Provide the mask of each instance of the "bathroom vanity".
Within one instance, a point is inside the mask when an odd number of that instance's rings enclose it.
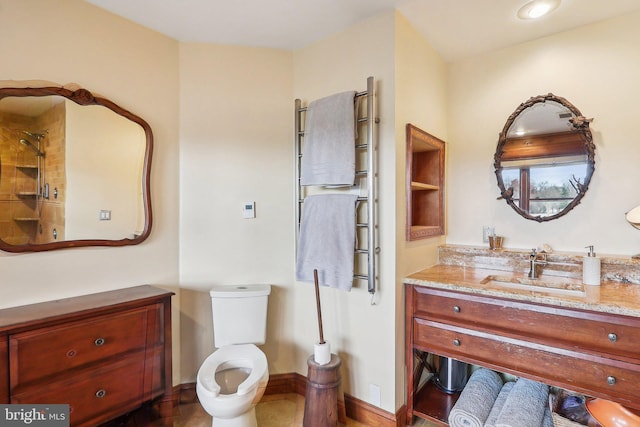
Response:
[[[94,426],[136,409],[145,402],[154,401],[162,414],[170,415],[173,403],[171,365],[171,292],[150,286],[139,286],[131,288],[0,310],[0,403],[25,404],[69,404],[71,426]]]
[[[555,281],[564,285],[546,291],[524,286],[511,287],[486,278],[510,277],[516,284],[523,274],[517,268],[512,272],[467,265],[459,260],[448,265],[437,265],[405,278],[407,395],[407,419],[410,423],[415,415],[446,427],[449,411],[455,403],[457,395],[448,395],[435,388],[431,381],[419,384],[426,353],[432,353],[589,395],[619,402],[640,410],[640,347],[640,285],[604,280],[601,286],[583,286],[581,291],[567,285],[579,282],[567,276]],[[517,265],[517,261],[492,259],[485,253],[475,254],[477,258],[496,267]]]

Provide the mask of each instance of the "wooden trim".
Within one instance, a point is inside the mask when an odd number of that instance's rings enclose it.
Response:
[[[306,377],[296,373],[288,373],[284,374],[280,374],[270,375],[269,380],[265,392],[266,395],[289,393],[294,393],[304,395],[306,391]]]
[[[348,418],[364,424],[379,427],[402,427],[406,425],[406,408],[404,405],[394,414],[388,412],[345,393],[344,398],[345,410]],[[306,376],[296,373],[287,373],[283,374],[271,374],[265,391],[265,395],[281,394],[288,393],[294,393],[305,396],[306,392]],[[180,396],[178,401],[187,403],[197,401],[197,397],[195,391],[196,383],[185,383],[178,386],[174,387],[174,392]],[[339,406],[343,402],[338,402]]]
[[[354,397],[345,394],[345,402],[347,417],[359,422],[370,426],[385,427],[396,427],[403,426],[406,424],[399,424],[398,415],[390,413],[368,403]]]

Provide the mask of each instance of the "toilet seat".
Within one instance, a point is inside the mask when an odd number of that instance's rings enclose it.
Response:
[[[250,374],[242,383],[238,385],[236,395],[241,396],[248,393],[257,386],[267,369],[267,362],[266,357],[262,351],[253,344],[242,344],[238,345],[228,345],[219,349],[207,357],[200,368],[197,375],[197,379],[202,391],[212,397],[217,397],[220,393],[220,387],[215,380],[215,374],[220,370],[232,368],[247,368],[251,370]]]

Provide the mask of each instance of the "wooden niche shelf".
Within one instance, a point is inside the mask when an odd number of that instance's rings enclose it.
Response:
[[[445,234],[444,219],[444,179],[445,157],[445,142],[433,136],[411,124],[406,124],[407,157],[407,176],[406,180],[407,202],[407,225],[406,236],[407,240],[416,240]]]

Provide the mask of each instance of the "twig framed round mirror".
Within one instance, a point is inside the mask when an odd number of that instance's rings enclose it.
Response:
[[[520,105],[509,117],[500,135],[494,159],[495,172],[500,193],[499,199],[504,199],[518,214],[527,219],[540,222],[553,220],[565,215],[580,203],[587,190],[595,168],[595,147],[589,125],[592,120],[587,118],[572,104],[564,98],[550,94],[535,96]]]
[[[0,87],[0,155],[3,165],[0,174],[0,249],[9,252],[28,252],[85,246],[122,246],[139,244],[149,236],[152,223],[150,192],[150,170],[153,147],[153,135],[150,127],[146,121],[105,98],[94,95],[86,89],[55,86],[37,87]]]

